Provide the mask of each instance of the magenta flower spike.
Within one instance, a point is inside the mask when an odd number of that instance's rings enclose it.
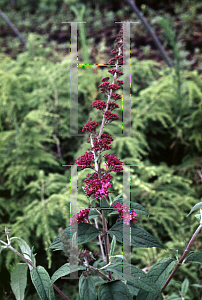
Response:
[[[103,132],[104,127],[108,124],[112,122],[120,119],[118,115],[111,112],[120,107],[116,102],[116,101],[122,98],[122,95],[116,92],[123,86],[123,82],[124,81],[117,79],[125,73],[118,70],[119,65],[123,64],[123,29],[121,29],[116,40],[117,43],[115,47],[112,51],[115,57],[111,59],[107,65],[115,65],[116,67],[112,69],[108,69],[108,71],[111,75],[112,79],[110,82],[110,76],[103,77],[99,86],[100,92],[105,94],[107,99],[106,101],[102,100],[96,100],[91,104],[93,108],[100,110],[103,116],[101,127],[99,133],[97,131],[99,124],[98,122],[90,118],[83,128],[81,132],[87,132],[88,136],[87,142],[91,144],[91,148],[88,148],[89,152],[86,151],[85,154],[77,158],[75,162],[80,167],[79,171],[88,168],[94,170],[93,174],[88,174],[84,181],[86,185],[84,189],[86,197],[89,198],[99,200],[106,198],[109,194],[115,192],[110,190],[112,185],[111,180],[113,177],[109,172],[123,171],[123,163],[115,155],[107,154],[103,156],[106,162],[106,169],[101,168],[101,153],[111,149],[111,143],[114,139],[108,134]],[[123,221],[129,224],[130,220],[134,222],[136,221],[134,212],[129,208],[129,215],[128,220]],[[77,216],[73,215],[73,220],[78,220],[78,222],[86,222],[86,214],[84,219],[80,218],[80,211]],[[123,213],[125,206],[121,208]]]

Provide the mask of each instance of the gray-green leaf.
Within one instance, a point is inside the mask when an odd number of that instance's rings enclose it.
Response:
[[[25,290],[27,283],[27,271],[28,267],[26,263],[19,263],[13,270],[11,274],[11,287],[14,294],[17,300],[24,300],[24,296]]]
[[[82,275],[79,280],[79,292],[80,300],[97,300],[96,290],[94,281],[92,277],[93,276],[89,276],[85,277]]]
[[[87,269],[83,266],[79,265],[71,265],[71,270],[70,267],[70,263],[67,263],[62,266],[56,271],[54,273],[51,278],[51,282],[54,283],[55,281],[63,276],[65,276],[71,273],[72,272],[79,270],[85,270]]]
[[[53,288],[52,283],[50,279],[50,277],[47,271],[41,266],[37,266],[37,268],[33,268],[30,272],[32,282],[35,287],[38,294],[41,300],[55,300],[55,297]]]
[[[125,243],[128,245],[130,245],[130,237],[131,239],[131,246],[142,247],[148,248],[149,247],[157,247],[164,248],[164,246],[159,243],[153,236],[146,231],[141,228],[137,225],[133,223],[130,223],[131,229],[131,235],[128,235],[128,241],[127,238],[127,234],[124,235],[124,234],[123,222],[119,222],[121,221],[117,222],[116,222],[108,232],[111,237],[113,237],[114,234],[118,242],[124,243],[123,242],[123,234],[126,241]],[[130,225],[125,225],[124,227],[127,226],[129,226]]]
[[[115,280],[115,281],[108,282],[103,284],[99,287],[98,294],[98,300],[115,300],[113,299],[120,300],[132,300],[133,298],[129,291],[127,287],[123,282],[119,280]]]

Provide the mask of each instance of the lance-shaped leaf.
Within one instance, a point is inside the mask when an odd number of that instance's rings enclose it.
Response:
[[[24,296],[25,290],[27,283],[27,271],[28,267],[26,263],[19,263],[13,270],[11,274],[11,287],[14,294],[17,300],[24,300]]]
[[[108,232],[112,239],[114,234],[115,236],[117,241],[123,243],[123,236],[124,234],[125,243],[126,245],[130,245],[130,237],[131,239],[131,246],[142,247],[146,248],[153,247],[157,247],[164,248],[164,246],[159,243],[151,234],[141,228],[137,225],[133,223],[130,223],[131,229],[131,234],[127,234],[128,231],[124,232],[125,228],[129,226],[124,224],[124,228],[123,226],[123,222],[118,221],[114,224]]]
[[[51,282],[53,283],[58,279],[69,274],[71,273],[69,272],[74,272],[78,270],[86,270],[86,267],[79,265],[71,265],[71,270],[70,267],[70,263],[67,263],[62,266],[56,271],[54,273],[51,278]]]
[[[129,282],[127,282],[127,286],[131,294],[136,296],[138,294],[139,290],[140,289],[135,287]]]
[[[97,286],[102,284],[107,281],[102,278],[94,275],[92,277],[94,281],[96,287]]]
[[[181,289],[181,293],[182,297],[185,297],[187,293],[189,286],[189,280],[186,278],[185,278],[182,284]]]
[[[30,272],[32,282],[35,287],[38,294],[41,300],[55,300],[55,297],[53,287],[51,282],[50,277],[47,271],[41,266],[37,266],[37,268],[33,268]]]
[[[200,214],[196,214],[195,217],[199,222],[201,219],[201,215]]]
[[[128,288],[123,282],[119,280],[114,280],[116,281],[111,281],[103,284],[99,287],[98,294],[98,300],[115,300],[113,299],[120,300],[132,300],[133,298]]]
[[[86,243],[94,239],[99,235],[99,231],[94,225],[87,223],[79,223],[78,226],[78,245]],[[49,248],[55,250],[61,250],[63,249],[62,244],[58,235],[56,238],[50,246]],[[71,235],[71,229],[69,225],[64,231],[66,235],[68,240],[70,239]],[[73,224],[72,227],[74,226]]]
[[[91,209],[89,212],[88,218],[89,220],[93,218],[95,218],[101,215],[100,214],[96,209]]]
[[[85,277],[82,275],[79,280],[79,292],[80,300],[97,300],[96,290],[94,281],[92,277],[93,276],[89,276]]]
[[[131,203],[131,208],[136,211],[137,214],[140,214],[149,215],[149,214],[145,208],[141,205],[140,204],[135,202],[136,203],[132,202]]]
[[[116,197],[115,198],[113,202],[113,204],[114,204],[120,200],[118,199],[122,199],[122,197],[123,193],[120,194]]]
[[[22,239],[18,237],[11,237],[10,239],[11,241],[14,240],[17,242],[20,248],[22,253],[25,258],[26,259],[30,261],[31,261],[31,262],[35,267],[36,265],[36,260],[33,253],[33,249],[31,250],[28,244]],[[28,265],[30,270],[33,268],[31,265]]]
[[[145,290],[146,291],[153,293],[158,293],[159,296],[160,294],[160,290],[159,286],[154,283],[151,279],[147,278],[147,276],[142,270],[138,268],[133,265],[128,264],[128,263],[119,262],[117,263],[112,263],[104,269],[106,270],[104,271],[111,271],[118,275],[119,277],[124,279],[136,288]]]
[[[159,288],[160,290],[168,277],[169,274],[173,268],[176,262],[176,261],[171,258],[167,258],[155,264],[149,271],[146,275],[148,278],[159,286]],[[159,295],[156,293],[150,293],[143,290],[140,290],[138,294],[136,299],[139,300],[150,300],[157,299],[155,298]],[[157,298],[160,299],[158,300],[163,299],[161,295],[161,298]]]
[[[197,263],[202,264],[202,252],[194,252],[196,253],[191,253],[187,258],[185,262],[186,263]]]
[[[116,238],[114,234],[113,236],[111,244],[110,255],[111,256],[115,255],[114,254],[115,249],[116,245]]]
[[[105,198],[104,197],[101,201],[100,199],[100,208],[103,208],[103,210],[105,218],[107,218],[107,216],[111,210],[109,207],[109,205]]]
[[[187,216],[188,216],[194,211],[200,208],[202,208],[202,202],[198,203],[191,209],[191,210]]]

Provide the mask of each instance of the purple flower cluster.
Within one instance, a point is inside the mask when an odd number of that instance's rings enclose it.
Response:
[[[84,155],[81,156],[76,159],[76,164],[78,164],[81,168],[78,170],[82,170],[86,168],[92,168],[93,166],[93,162],[92,164],[93,158],[93,154],[90,154],[92,153],[86,151]]]
[[[103,197],[107,197],[109,193],[113,192],[114,191],[109,191],[109,189],[111,186],[110,179],[114,178],[113,177],[113,176],[109,174],[101,173],[101,181],[99,177],[98,177],[98,173],[94,173],[93,175],[89,174],[87,176],[88,178],[83,181],[86,182],[87,186],[84,188],[85,194],[88,198],[92,196],[94,200],[96,198],[101,198],[102,201]],[[88,177],[91,176],[90,178]]]
[[[117,160],[117,155],[105,154],[103,157],[105,158],[107,162],[106,163],[107,167],[108,165],[108,171],[106,172],[117,171],[122,171],[123,169],[123,162],[121,162],[118,158]]]
[[[134,223],[138,222],[137,221],[136,216],[136,214],[137,216],[136,211],[135,212],[132,208],[128,207],[125,203],[124,205],[121,203],[118,202],[112,206],[117,209],[118,209],[119,217],[120,215],[119,222],[122,219],[124,224],[129,225],[131,220]]]
[[[97,138],[95,139],[94,139],[93,143],[93,147],[88,149],[91,149],[95,151],[95,153],[99,152],[100,153],[106,150],[108,150],[112,148],[110,144],[111,144],[111,143],[114,139],[108,134],[105,133],[101,135],[101,139],[98,140]]]
[[[80,223],[87,223],[88,221],[89,210],[88,209],[84,209],[86,210],[83,210],[78,213],[73,215],[72,220],[70,222],[69,226],[70,226],[77,223],[79,224]]]
[[[96,131],[96,127],[100,124],[96,121],[88,121],[88,123],[86,123],[82,130],[82,132],[90,132],[95,133]]]

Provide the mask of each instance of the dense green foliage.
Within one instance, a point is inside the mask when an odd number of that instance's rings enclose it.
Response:
[[[48,42],[44,37],[30,33],[27,37],[27,49],[14,60],[7,55],[0,53],[0,159],[0,207],[1,239],[4,240],[3,231],[4,226],[10,227],[12,236],[19,236],[36,248],[37,258],[42,260],[44,266],[55,269],[59,267],[63,258],[58,258],[63,252],[57,253],[57,262],[48,248],[58,233],[59,226],[65,228],[69,222],[70,210],[70,168],[60,166],[64,164],[73,164],[78,156],[82,155],[89,146],[86,142],[86,138],[69,136],[70,128],[69,120],[70,102],[70,62],[69,55],[61,56],[51,46],[43,47]],[[138,61],[135,57],[131,61],[131,117],[132,131],[137,135],[129,137],[116,137],[112,144],[112,149],[106,153],[115,154],[126,164],[139,166],[130,168],[131,176],[131,201],[141,203],[150,213],[150,217],[142,216],[137,220],[141,227],[153,234],[160,243],[164,243],[168,248],[175,248],[182,254],[184,243],[188,241],[195,229],[197,224],[193,216],[186,218],[187,213],[202,197],[201,179],[202,151],[202,80],[200,73],[188,64],[182,42],[177,44],[168,23],[161,21],[161,25],[164,29],[165,40],[172,46],[174,67],[171,69],[151,60]],[[108,75],[107,70],[99,68],[79,68],[79,133],[88,120],[89,115],[95,120],[101,121],[101,114],[92,109],[91,104],[95,99],[104,99],[103,95],[98,93],[98,88],[101,78]],[[132,248],[132,262],[142,268],[148,267],[169,255],[165,250]],[[188,278],[191,284],[199,283],[200,269],[196,265],[188,268],[183,266],[176,276],[176,280],[183,282],[184,278]],[[79,171],[78,190],[79,206],[84,207],[89,203],[82,188],[88,170]],[[1,254],[1,267],[5,266],[10,272],[19,260],[13,253],[9,252]],[[117,121],[109,125],[104,131],[113,136],[121,133],[122,123]],[[113,197],[122,192],[122,172],[114,174],[113,187],[116,192]],[[37,1],[33,4],[30,0],[25,5],[49,7],[49,1]],[[198,299],[197,291],[193,286],[189,293],[190,299]],[[85,33],[80,31],[81,37],[81,47],[85,46]],[[92,250],[98,249],[94,243],[89,243],[88,247]],[[60,1],[52,1],[55,10]],[[83,55],[83,60],[86,64],[90,57]],[[199,251],[202,245],[198,240],[196,246]],[[102,56],[101,50],[96,57]],[[47,262],[43,261],[46,254]],[[119,247],[120,255],[123,250]]]

